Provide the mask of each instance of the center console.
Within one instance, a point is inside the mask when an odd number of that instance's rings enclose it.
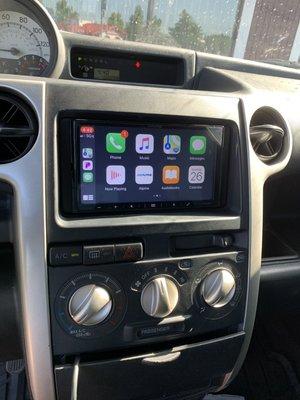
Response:
[[[197,341],[201,338],[215,339],[221,336],[239,332],[244,317],[247,288],[247,242],[239,243],[239,233],[232,231],[200,232],[171,235],[159,231],[149,236],[146,228],[133,239],[122,234],[122,225],[117,238],[104,238],[59,244],[49,246],[49,274],[53,351],[55,356],[121,349],[182,340]],[[237,128],[231,121],[211,120],[204,124],[200,118],[182,118],[137,114],[97,113],[81,112],[62,112],[59,120],[58,143],[60,212],[67,218],[110,218],[134,215],[156,214],[163,219],[169,216],[176,219],[178,213],[202,213],[209,211],[219,212],[234,206],[228,202],[228,183],[229,165],[238,162],[238,155],[232,152],[237,145],[240,153],[240,141]],[[239,187],[241,176],[237,177],[231,185]],[[238,194],[235,201],[241,203]]]
[[[125,385],[127,398],[134,399],[144,398],[151,399],[178,396],[182,390],[176,384],[162,383],[158,392],[154,384],[159,365],[167,375],[172,371],[175,381],[180,378],[182,388],[188,388],[186,395],[200,395],[213,387],[220,387],[233,366],[244,340],[245,311],[248,286],[248,215],[247,190],[243,183],[247,176],[246,165],[242,162],[243,142],[237,122],[217,116],[206,118],[199,115],[161,115],[146,113],[99,112],[88,110],[65,110],[59,113],[56,147],[57,161],[57,220],[65,230],[64,237],[60,239],[60,230],[53,226],[53,239],[48,242],[49,287],[52,341],[58,396],[62,400],[70,397],[74,368],[71,364],[80,356],[78,392],[84,394],[88,386],[100,398],[123,399]],[[208,373],[182,375],[181,370],[187,368],[193,357],[205,360],[206,365],[212,362],[209,346],[212,352],[225,351],[218,355],[219,365]],[[108,388],[104,381],[91,384],[90,376],[103,374],[103,369],[113,374],[120,364],[120,378]],[[135,375],[139,381],[144,379],[144,373],[151,384],[144,388],[127,384]],[[80,374],[88,374],[84,380]]]
[[[89,398],[122,400],[199,399],[206,393],[221,390],[234,378],[243,362],[251,337],[257,301],[261,260],[263,186],[267,177],[285,167],[291,152],[289,130],[282,154],[274,164],[263,164],[252,150],[248,132],[249,120],[263,99],[251,102],[231,95],[176,89],[51,80],[29,82],[8,80],[6,89],[30,103],[38,115],[39,131],[32,149],[10,169],[8,164],[0,165],[0,178],[13,186],[15,199],[16,250],[28,374],[33,398],[45,400],[67,400],[76,394],[79,400]]]

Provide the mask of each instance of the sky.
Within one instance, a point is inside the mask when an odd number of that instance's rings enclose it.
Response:
[[[162,28],[166,31],[176,23],[182,10],[185,9],[191,14],[194,19],[202,28],[205,34],[223,33],[231,35],[234,23],[239,0],[155,0],[155,15],[162,20]],[[113,12],[120,12],[124,20],[127,21],[137,5],[141,5],[146,17],[148,0],[107,0],[107,9],[104,20]],[[67,0],[69,5],[73,7],[79,14],[82,20],[88,20],[94,22],[98,22],[100,18],[100,0]],[[47,7],[55,9],[56,0],[43,0],[43,4]]]

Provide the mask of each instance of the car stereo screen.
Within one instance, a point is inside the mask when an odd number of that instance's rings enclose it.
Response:
[[[220,150],[223,144],[224,126],[197,126],[180,128],[165,126],[129,126],[93,124],[76,121],[75,126],[77,134],[76,147],[78,163],[77,168],[78,190],[77,188],[78,205],[80,209],[123,209],[191,207],[197,205],[211,204],[215,202],[217,168]]]

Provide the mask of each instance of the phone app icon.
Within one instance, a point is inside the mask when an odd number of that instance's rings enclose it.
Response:
[[[142,185],[148,185],[152,184],[153,180],[153,168],[152,166],[144,165],[139,165],[141,166],[137,166],[135,170],[135,180],[137,184]]]
[[[123,185],[125,182],[125,167],[120,165],[111,165],[106,168],[106,180],[107,184],[112,185]]]
[[[94,174],[91,172],[84,172],[83,175],[83,183],[93,183],[94,179]]]
[[[106,136],[106,150],[108,153],[112,153],[119,154],[124,153],[126,148],[126,140],[125,136],[120,133],[108,133]]]
[[[198,136],[192,136],[190,139],[190,153],[194,155],[204,155],[206,151],[206,143],[207,141],[205,136],[200,136],[200,135]]]
[[[82,163],[82,167],[84,171],[89,171],[93,170],[93,161],[84,160]]]
[[[163,147],[165,155],[166,154],[170,154],[174,155],[175,154],[179,154],[181,150],[181,137],[178,135],[165,135],[164,138]]]
[[[145,134],[138,134],[136,137],[136,152],[140,154],[149,154],[153,153],[154,149],[154,139],[153,135]]]
[[[206,167],[197,165],[198,166],[191,166],[189,167],[188,176],[188,180],[190,184],[200,184],[204,182],[205,178],[205,168]]]
[[[82,151],[82,157],[85,159],[92,159],[93,157],[93,148],[83,148]]]
[[[169,185],[179,184],[180,174],[180,168],[177,166],[164,166],[163,170],[163,174],[162,179],[164,184]]]

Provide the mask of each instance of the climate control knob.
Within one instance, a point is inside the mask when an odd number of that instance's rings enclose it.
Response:
[[[231,301],[235,294],[236,288],[236,284],[234,275],[230,271],[226,269],[217,269],[210,273],[203,279],[200,290],[204,300],[208,305],[214,308],[220,308],[225,306]]]
[[[163,318],[171,314],[177,305],[179,297],[179,295],[177,287],[173,280],[165,276],[161,276],[154,279],[147,284],[142,291],[141,298],[141,304],[144,312],[150,316],[158,318]]]
[[[91,326],[99,324],[105,320],[111,312],[112,308],[112,300],[110,295],[108,291],[104,288],[100,286],[94,284],[90,284],[81,287],[74,293],[70,299],[69,304],[69,313],[71,317],[77,324],[85,326]]]

